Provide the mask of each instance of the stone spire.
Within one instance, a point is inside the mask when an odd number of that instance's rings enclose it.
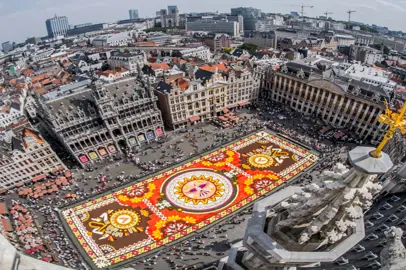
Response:
[[[381,188],[380,184],[374,183],[375,175],[365,175],[358,173],[353,169],[349,170],[343,164],[338,163],[334,166],[333,171],[326,171],[322,173],[320,181],[307,185],[301,192],[291,196],[288,200],[281,203],[280,206],[286,210],[286,218],[278,222],[276,228],[280,230],[287,228],[295,230],[298,244],[304,244],[313,238],[322,245],[334,243],[346,236],[349,230],[356,226],[355,220],[362,218],[362,214],[356,211],[355,207],[367,208],[371,206],[373,195]]]
[[[406,250],[401,240],[403,233],[403,229],[396,227],[391,227],[385,234],[387,238],[387,243],[385,247],[380,254],[380,258],[382,267],[381,270],[406,270]]]

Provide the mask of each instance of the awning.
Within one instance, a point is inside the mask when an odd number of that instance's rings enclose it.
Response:
[[[3,215],[8,213],[6,205],[3,201],[1,204],[0,202],[0,214]]]
[[[8,192],[8,190],[4,188],[0,188],[0,194],[4,194]]]
[[[34,182],[38,181],[45,178],[47,176],[44,174],[40,174],[40,175],[33,177],[32,180]]]
[[[228,109],[230,109],[234,108],[238,106],[238,104],[236,104],[228,106]]]
[[[323,134],[331,130],[330,129],[329,127],[325,127],[319,131],[322,135]]]
[[[192,116],[194,117],[190,117],[189,120],[190,122],[194,122],[195,121],[200,120],[200,116]]]
[[[173,125],[181,124],[184,123],[189,121],[187,120],[181,120],[183,121],[174,122]]]
[[[225,114],[229,112],[229,109],[225,107],[223,108],[222,109],[223,113],[225,113]]]
[[[14,186],[21,187],[24,185],[24,182],[20,182],[18,183]]]
[[[14,231],[13,230],[12,226],[9,219],[4,217],[2,220],[2,223],[5,231],[10,232]]]
[[[226,121],[228,120],[223,116],[222,116],[217,117],[221,120]]]
[[[250,102],[242,102],[237,104],[239,104],[239,106],[244,106],[250,104]]]

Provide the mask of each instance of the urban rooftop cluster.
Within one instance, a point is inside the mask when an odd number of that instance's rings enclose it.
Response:
[[[330,11],[316,18],[304,17],[304,9],[314,7],[301,4],[301,13],[276,14],[249,7],[231,8],[230,13],[182,13],[175,4],[159,10],[154,18],[141,18],[137,9],[128,10],[129,18],[115,22],[87,23],[71,26],[67,17],[56,15],[45,22],[47,37],[29,37],[24,43],[4,42],[0,54],[0,255],[0,269],[168,269],[343,269],[406,269],[406,252],[403,243],[406,226],[406,52],[406,37],[385,27],[354,22],[355,10],[348,10],[348,22],[332,20]]]

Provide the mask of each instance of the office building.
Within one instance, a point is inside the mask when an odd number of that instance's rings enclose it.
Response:
[[[26,183],[44,178],[45,178],[47,173],[52,172],[56,169],[65,169],[64,165],[50,146],[30,124],[26,119],[19,122],[2,130],[3,136],[0,141],[0,188],[9,189],[14,188],[19,183]]]
[[[129,19],[133,20],[134,19],[138,19],[139,17],[138,10],[136,9],[130,9],[129,12]]]
[[[76,26],[72,29],[67,30],[66,35],[68,36],[72,36],[84,34],[90,32],[100,31],[108,27],[108,24],[100,23],[101,24],[96,24],[84,25],[80,27],[76,27]]]
[[[158,109],[156,103],[157,99],[150,85],[140,77],[136,78],[132,77],[109,84],[103,84],[99,81],[94,82],[91,86],[81,85],[75,88],[71,86],[65,91],[58,91],[58,95],[48,96],[41,99],[40,104],[41,108],[39,112],[45,123],[48,130],[83,167],[92,165],[95,161],[100,160],[110,159],[119,155],[124,151],[128,151],[155,140],[164,135],[161,113]]]
[[[243,17],[244,21],[244,30],[256,30],[255,25],[260,17],[261,17],[261,10],[259,9],[252,8],[248,7],[244,8],[245,7],[240,7],[238,8],[232,8],[231,11],[231,15],[235,16],[240,15]]]
[[[77,28],[87,27],[92,25],[92,23],[84,23],[82,24],[74,25],[73,29],[79,29]]]
[[[45,24],[47,29],[48,37],[53,38],[59,36],[65,36],[68,29],[69,30],[70,29],[68,19],[66,16],[59,16],[55,15],[55,17],[46,20]]]
[[[247,69],[238,69],[230,68],[222,64],[201,66],[194,74],[193,79],[185,78],[179,79],[174,83],[170,84],[163,81],[159,82],[155,90],[158,99],[159,107],[163,114],[165,124],[171,128],[178,129],[195,123],[208,121],[228,111],[245,106],[257,100],[259,91],[260,79],[255,79],[252,73]]]
[[[9,41],[2,43],[2,49],[4,53],[8,53],[9,51],[13,50],[13,46],[11,42]]]
[[[196,21],[192,22],[186,22],[186,30],[189,31],[200,31],[216,33],[223,33],[227,34],[231,36],[239,36],[240,34],[239,23],[234,21],[218,20],[220,21],[209,19],[210,20],[205,19],[205,20]]]
[[[170,5],[172,6],[168,6],[168,13],[171,14],[175,12],[176,12],[177,8],[177,6],[175,5]]]
[[[242,16],[240,15],[235,15],[235,16],[223,14],[218,15],[214,14],[206,15],[207,14],[200,15],[202,14],[195,14],[192,16],[188,16],[186,19],[187,22],[206,21],[220,21],[237,22],[239,25],[239,29],[240,33],[238,34],[242,35],[244,30],[244,20]]]

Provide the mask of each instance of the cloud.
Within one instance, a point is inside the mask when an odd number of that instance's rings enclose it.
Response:
[[[400,11],[406,11],[406,9],[399,5],[394,3],[383,0],[376,0],[376,2],[389,7],[396,9]]]

